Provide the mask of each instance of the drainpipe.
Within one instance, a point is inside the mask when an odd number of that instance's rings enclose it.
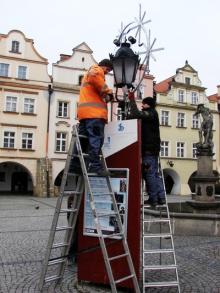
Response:
[[[47,187],[47,197],[50,197],[50,188],[49,171],[49,164],[48,151],[49,135],[50,112],[51,96],[53,92],[53,90],[51,84],[49,84],[48,87],[48,108],[47,121],[47,125],[46,142],[46,171]]]

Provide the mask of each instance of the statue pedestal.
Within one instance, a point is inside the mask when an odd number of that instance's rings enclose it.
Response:
[[[218,177],[214,175],[213,170],[213,161],[212,159],[213,155],[211,147],[207,147],[207,146],[202,145],[197,148],[198,153],[197,154],[198,159],[197,164],[197,173],[193,179],[195,183],[195,194],[192,198],[196,201],[203,202],[214,202],[215,200],[215,184],[218,180]]]

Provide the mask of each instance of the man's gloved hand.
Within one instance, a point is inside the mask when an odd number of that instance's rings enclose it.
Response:
[[[104,99],[106,103],[110,102],[114,100],[114,97],[112,93],[110,93],[106,95]]]
[[[130,91],[132,92],[128,92],[128,99],[131,101],[135,99],[134,92]]]

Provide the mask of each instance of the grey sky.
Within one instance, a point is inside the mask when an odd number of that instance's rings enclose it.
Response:
[[[157,38],[156,47],[164,47],[165,50],[155,54],[157,61],[151,61],[150,69],[157,82],[174,75],[177,68],[184,66],[186,59],[198,73],[203,85],[207,88],[207,94],[212,94],[217,92],[216,86],[220,84],[219,70],[220,64],[220,40],[219,36],[220,22],[219,12],[220,8],[220,0],[144,0],[140,1],[136,0],[47,0],[2,0],[1,5],[0,33],[6,34],[13,29],[21,30],[27,38],[34,39],[35,47],[42,56],[48,59],[51,64],[58,60],[61,53],[72,54],[72,49],[83,41],[87,43],[93,51],[93,55],[98,62],[100,58],[108,57],[108,53],[114,53],[115,47],[112,43],[118,33],[122,22],[126,24],[138,17],[140,2],[143,11],[146,11],[146,19],[153,21],[145,27],[151,30],[152,36]]]

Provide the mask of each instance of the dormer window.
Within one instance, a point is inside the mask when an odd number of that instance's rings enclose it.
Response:
[[[185,77],[185,83],[188,85],[190,85],[190,78],[189,77]]]
[[[17,41],[12,41],[12,43],[11,52],[15,53],[19,53],[19,47],[20,43]]]

